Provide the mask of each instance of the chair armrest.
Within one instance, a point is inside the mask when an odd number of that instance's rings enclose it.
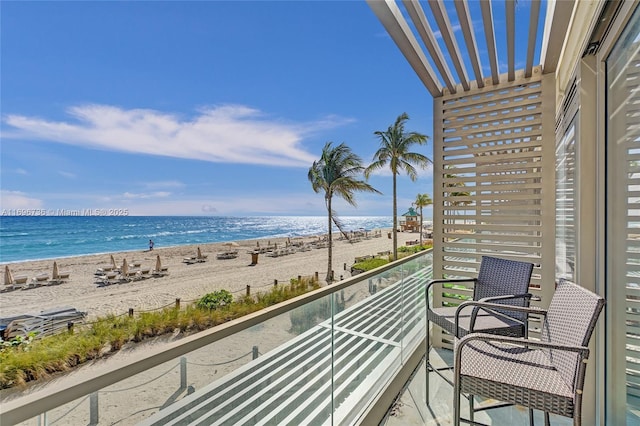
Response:
[[[558,344],[529,339],[504,336],[482,333],[472,333],[474,334],[469,334],[457,341],[455,348],[455,356],[456,360],[460,359],[460,353],[462,348],[466,345],[475,340],[478,340],[486,342],[491,342],[506,343],[525,348],[546,349],[550,349],[578,353],[585,359],[587,359],[589,355],[589,351],[588,347],[582,346]],[[456,366],[459,366],[459,362],[456,361]]]
[[[436,284],[453,283],[469,282],[473,282],[473,283],[477,282],[477,278],[458,278],[456,279],[439,279],[431,280],[427,285],[425,289],[425,293],[426,303],[427,308],[430,309],[429,300],[428,294],[431,287]]]
[[[521,296],[527,296],[526,295],[510,295],[493,298],[488,298],[478,301],[467,301],[460,304],[456,310],[454,318],[455,331],[456,337],[458,337],[459,321],[460,312],[466,307],[473,306],[478,306],[474,310],[471,317],[469,331],[472,332],[474,327],[478,311],[482,310],[495,316],[516,321],[517,320],[504,314],[504,313],[496,310],[519,312],[530,314],[534,314],[546,316],[547,311],[538,307],[525,307],[495,303],[486,302],[482,301],[487,299],[496,300],[500,298],[508,299],[513,298],[517,298]]]
[[[523,293],[525,294],[511,295],[506,295],[498,296],[483,298],[477,301],[482,302],[489,303],[495,301],[503,300],[516,299],[529,299],[529,300],[533,298],[533,295],[529,293]]]

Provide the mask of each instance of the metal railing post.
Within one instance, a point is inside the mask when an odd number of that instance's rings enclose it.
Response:
[[[90,413],[89,426],[97,426],[99,422],[99,407],[98,392],[94,392],[89,395]]]
[[[183,356],[183,357],[180,358],[180,389],[185,389],[187,386],[187,358]]]

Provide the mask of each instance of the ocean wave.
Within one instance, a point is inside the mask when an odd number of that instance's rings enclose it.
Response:
[[[55,220],[36,218],[32,220],[5,218],[0,238],[3,248],[0,252],[0,263],[40,259],[47,259],[103,253],[133,251],[146,247],[149,239],[153,239],[158,247],[164,247],[232,241],[318,235],[326,233],[326,217],[275,216],[271,217],[131,217],[124,218],[92,217],[81,221],[73,217],[56,217]],[[392,217],[363,217],[341,217],[346,230],[386,228],[391,228]]]

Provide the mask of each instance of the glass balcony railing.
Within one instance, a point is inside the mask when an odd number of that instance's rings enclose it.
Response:
[[[96,375],[81,377],[66,386],[49,386],[13,401],[3,402],[0,424],[132,424],[153,425],[210,424],[231,425],[282,424],[326,424],[337,425],[358,423],[424,339],[424,287],[431,276],[432,254],[427,250],[374,270],[317,290],[278,305],[155,349],[151,345],[142,358],[121,362]]]

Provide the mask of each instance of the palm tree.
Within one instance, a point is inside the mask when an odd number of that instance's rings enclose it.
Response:
[[[473,203],[470,201],[455,201],[453,197],[470,197],[470,191],[462,191],[452,190],[455,188],[461,188],[466,187],[465,183],[460,181],[452,183],[448,183],[444,185],[446,188],[450,188],[448,195],[448,205],[456,207],[462,206],[466,206]],[[446,179],[456,179],[460,176],[451,172],[456,168],[449,165],[445,167],[445,174],[442,176]],[[455,219],[450,219],[450,223],[453,224],[455,223]],[[451,213],[452,215],[455,213],[452,209]]]
[[[313,190],[317,193],[323,191],[328,215],[328,256],[327,283],[332,282],[332,224],[335,224],[343,235],[347,236],[337,216],[332,207],[332,199],[334,195],[341,197],[351,205],[356,206],[353,192],[358,191],[380,193],[364,180],[360,180],[356,177],[363,172],[362,160],[352,152],[350,148],[343,143],[335,147],[332,146],[332,142],[326,142],[319,161],[315,161],[308,171],[308,178],[312,185]]]
[[[405,112],[396,119],[395,123],[385,131],[377,131],[373,133],[380,139],[380,147],[373,157],[373,163],[368,166],[365,170],[365,177],[368,179],[371,174],[376,170],[384,168],[388,163],[393,176],[393,257],[397,260],[397,175],[403,171],[407,174],[412,181],[417,180],[417,172],[414,165],[424,169],[432,162],[429,158],[422,154],[410,151],[413,145],[422,145],[427,143],[428,136],[415,132],[405,132],[404,126],[409,117]]]
[[[417,194],[415,202],[414,201],[415,206],[419,208],[420,214],[420,246],[422,246],[423,240],[423,208],[433,204],[432,200],[428,194]]]

